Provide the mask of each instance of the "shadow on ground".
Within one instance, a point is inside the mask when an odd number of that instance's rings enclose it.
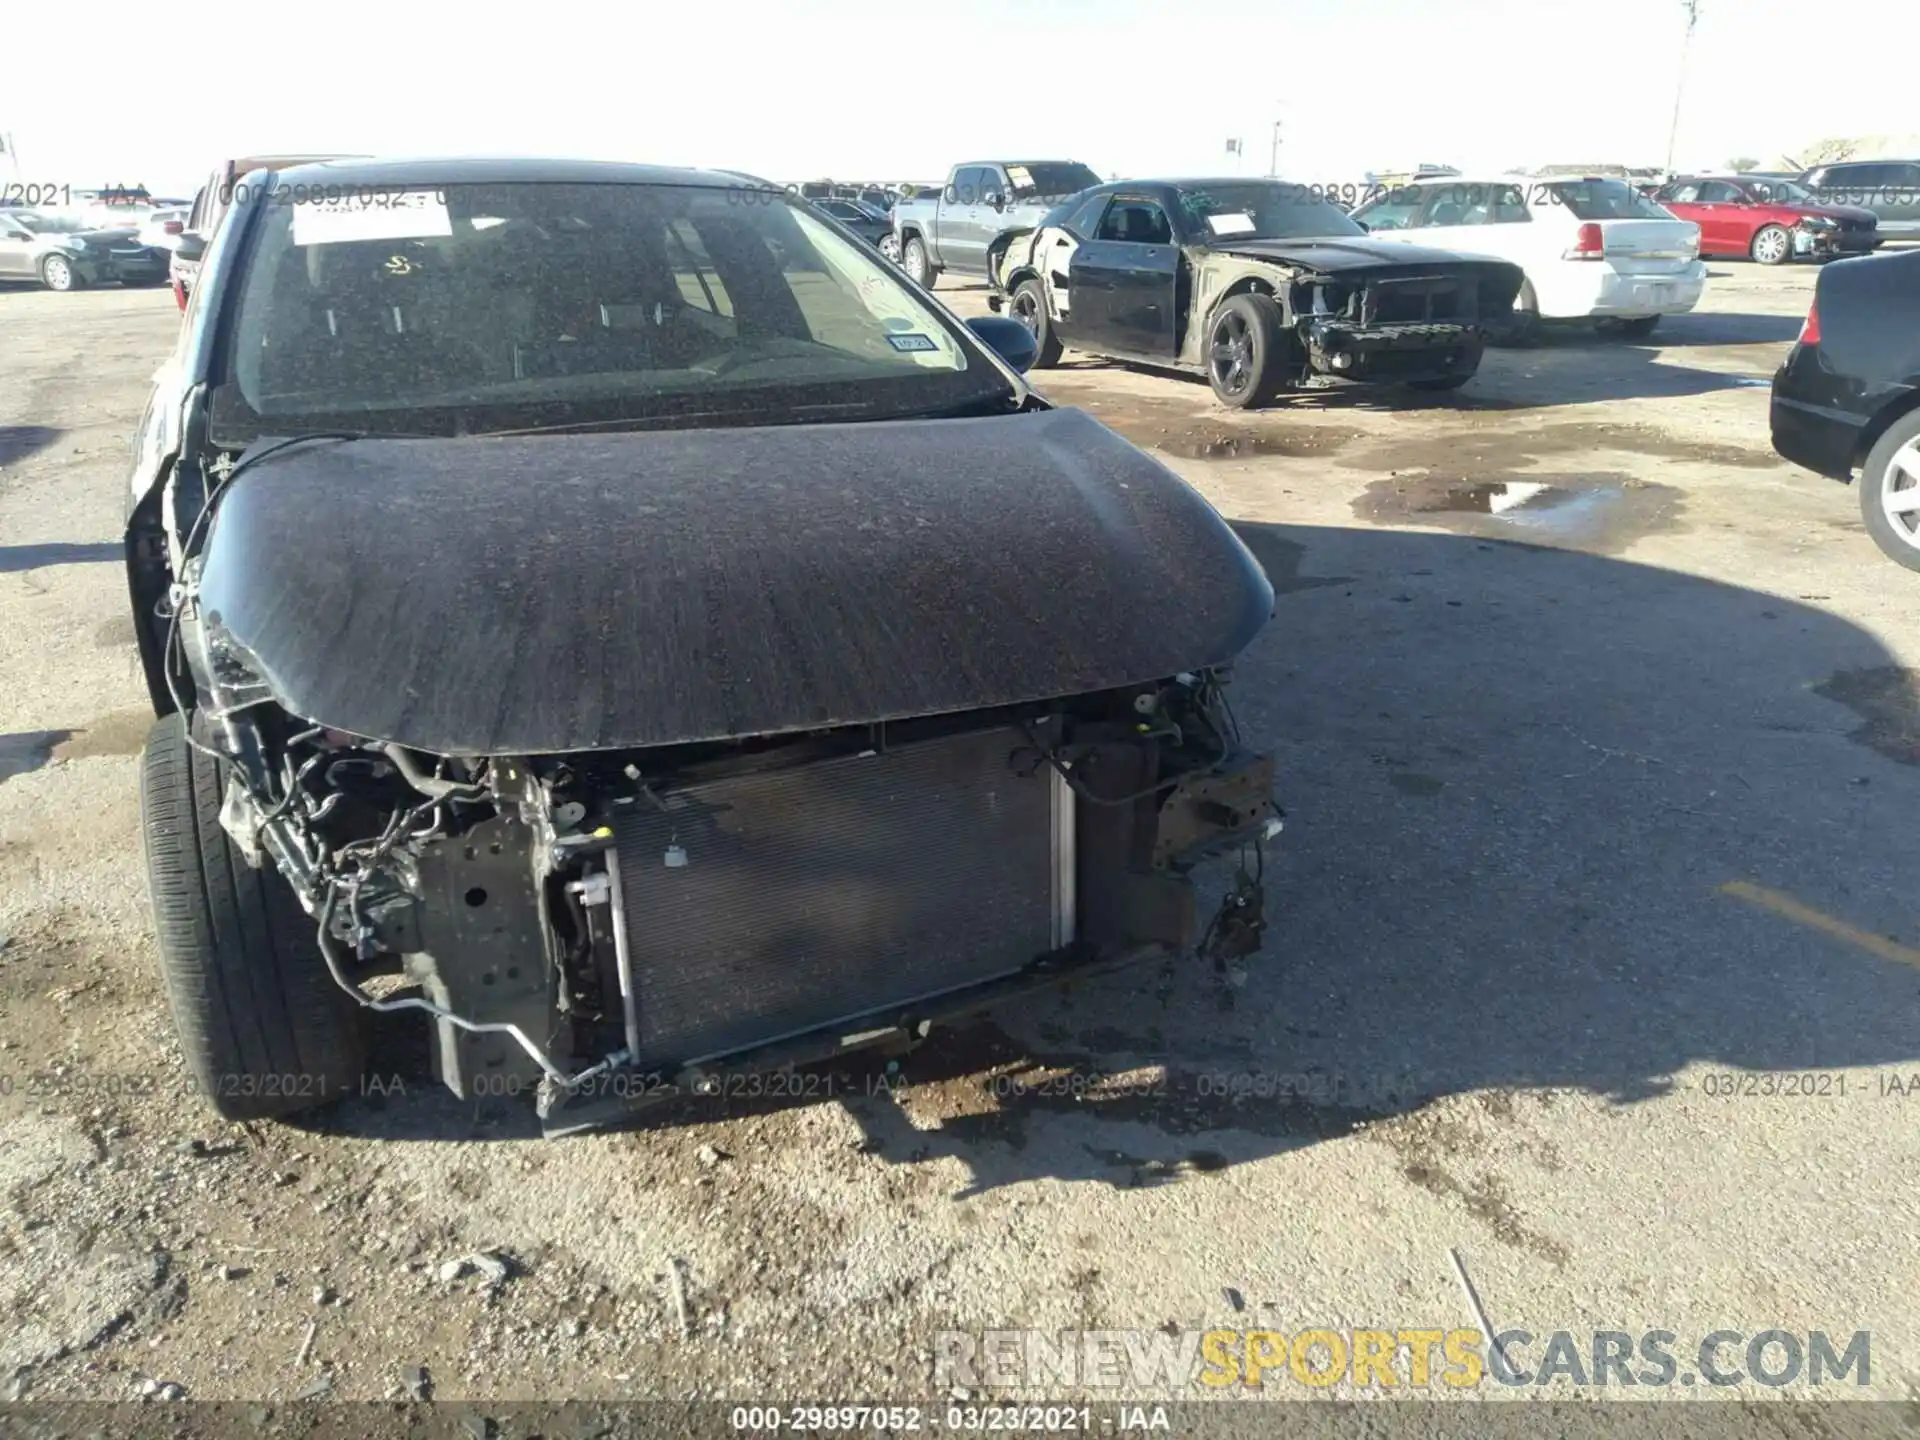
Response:
[[[53,444],[65,432],[59,428],[36,425],[0,426],[0,466],[6,466],[29,457]]]
[[[1305,412],[1522,411],[1611,400],[1686,397],[1766,384],[1758,361],[1750,371],[1710,369],[1663,359],[1663,350],[1689,346],[1742,345],[1770,338],[1791,341],[1800,323],[1779,318],[1782,334],[1772,334],[1773,316],[1711,316],[1718,329],[1669,332],[1665,327],[1643,340],[1598,332],[1584,323],[1546,326],[1535,343],[1523,346],[1503,345],[1486,350],[1476,376],[1457,392],[1425,392],[1389,384],[1336,381],[1284,392],[1269,403],[1268,410]],[[1072,356],[1054,370],[1037,372],[1033,379],[1044,391],[1049,375],[1066,374],[1093,378],[1099,371],[1118,369],[1174,381],[1186,388],[1177,397],[1211,403],[1208,382],[1200,375],[1138,364]],[[1721,322],[1748,322],[1756,333],[1749,335]],[[1769,368],[1781,357],[1769,355],[1762,358]]]
[[[30,773],[44,766],[53,756],[55,749],[70,738],[71,732],[66,730],[0,733],[0,783],[19,775]]]
[[[1664,317],[1653,335],[1638,343],[1656,346],[1723,346],[1757,344],[1787,345],[1797,338],[1802,322],[1800,316],[1754,313],[1697,312],[1689,315]]]
[[[118,543],[45,543],[21,545],[0,546],[0,574],[14,573],[61,565],[104,563],[123,560],[125,547]]]
[[[1920,748],[1896,748],[1920,731],[1914,679],[1870,635],[1821,610],[1762,593],[1574,550],[1458,535],[1244,523],[1238,527],[1276,581],[1277,616],[1239,666],[1235,702],[1245,733],[1276,750],[1288,826],[1268,864],[1271,926],[1264,952],[1239,976],[1185,961],[1052,991],[935,1038],[887,1072],[882,1061],[834,1081],[877,1156],[904,1166],[944,1155],[965,1161],[975,1190],[1041,1177],[1129,1185],[1170,1183],[1413,1114],[1448,1096],[1513,1107],[1512,1093],[1575,1090],[1627,1105],[1666,1093],[1689,1066],[1801,1072],[1920,1061],[1920,969],[1872,949],[1873,936],[1920,956],[1911,888],[1911,819],[1920,800]],[[467,1104],[417,1088],[401,1103],[354,1102],[323,1122],[356,1133],[433,1139],[532,1135],[528,1101]],[[1855,940],[1804,925],[1723,890],[1732,881],[1778,893],[1854,928]],[[677,1101],[639,1119],[665,1128],[807,1101]]]

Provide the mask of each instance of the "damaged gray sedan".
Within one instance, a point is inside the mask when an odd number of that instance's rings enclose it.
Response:
[[[284,1115],[351,1093],[362,1080],[371,1012],[417,1013],[433,1030],[437,1073],[457,1095],[528,1093],[550,1133],[609,1122],[662,1095],[724,1092],[728,1078],[921,1039],[934,1023],[1024,990],[1150,957],[1248,955],[1261,944],[1262,849],[1279,830],[1270,759],[1243,747],[1226,695],[1231,666],[1272,614],[1270,583],[1223,519],[1179,478],[1080,411],[1051,409],[1020,380],[1031,338],[1004,318],[959,323],[833,222],[796,200],[742,207],[726,176],[630,166],[524,161],[328,163],[242,198],[208,252],[194,310],[143,420],[126,538],[130,597],[157,719],[142,764],[143,817],[161,967],[189,1071],[228,1118]],[[1217,915],[1200,925],[1193,872],[1210,857],[1239,861]]]
[[[1504,262],[1372,241],[1361,224],[1306,186],[1271,180],[1122,181],[1090,189],[1062,204],[1002,252],[989,305],[1009,312],[1035,335],[1039,366],[1052,365],[1064,349],[1204,373],[1221,403],[1233,408],[1260,406],[1288,388],[1353,381],[1393,383],[1424,390],[1458,389],[1476,373],[1486,341],[1512,324],[1512,307],[1526,279],[1520,267]]]

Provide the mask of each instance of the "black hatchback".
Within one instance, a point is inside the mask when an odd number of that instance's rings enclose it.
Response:
[[[1867,528],[1884,553],[1903,566],[1920,572],[1920,250],[1834,262],[1819,274],[1814,301],[1798,339],[1773,380],[1770,423],[1774,448],[1787,459],[1819,474],[1850,483],[1858,470],[1861,506]]]

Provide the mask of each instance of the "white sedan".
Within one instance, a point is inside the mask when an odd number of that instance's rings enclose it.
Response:
[[[155,209],[141,218],[138,243],[170,251],[177,248],[188,214],[187,208]]]
[[[1637,335],[1649,334],[1664,315],[1687,313],[1697,306],[1704,288],[1707,267],[1699,260],[1699,228],[1673,215],[1621,180],[1597,177],[1538,180],[1512,176],[1487,179],[1453,176],[1413,181],[1362,205],[1353,215],[1379,238],[1509,261],[1523,268],[1528,279],[1514,305],[1522,332],[1541,319],[1593,319],[1603,327]]]

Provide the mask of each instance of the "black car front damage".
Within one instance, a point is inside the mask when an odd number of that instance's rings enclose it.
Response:
[[[1253,242],[1235,247],[1228,253],[1274,263],[1308,373],[1364,381],[1436,380],[1474,372],[1486,343],[1509,327],[1524,274],[1517,266],[1366,239]]]
[[[644,1098],[723,1085],[727,1074],[921,1038],[933,1021],[1026,988],[1202,944],[1222,958],[1260,946],[1262,849],[1279,828],[1271,760],[1244,747],[1225,695],[1232,663],[1271,613],[1272,589],[1224,521],[1172,475],[1076,411],[985,420],[490,441],[376,441],[300,447],[235,472],[181,593],[181,640],[214,742],[234,763],[222,823],[245,850],[284,873],[315,922],[326,966],[362,1005],[430,1014],[439,1074],[459,1095],[530,1090],[550,1131],[599,1123]],[[1221,914],[1200,925],[1194,867],[1223,854],[1241,858]],[[880,475],[885,494],[793,482],[812,472]]]
[[[1505,321],[1511,310],[1511,294],[1484,295],[1485,279],[1476,273],[1425,269],[1410,273],[1352,277],[1314,275],[1292,282],[1292,311],[1307,363],[1313,373],[1357,380],[1399,380],[1441,377],[1474,370],[1487,340],[1499,330],[1489,320]]]

